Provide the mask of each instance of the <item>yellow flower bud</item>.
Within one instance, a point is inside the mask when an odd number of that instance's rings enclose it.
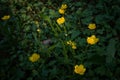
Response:
[[[41,32],[41,30],[39,29],[37,29],[37,32]]]
[[[65,12],[65,10],[63,9],[59,9],[59,13],[61,14],[64,14]]]
[[[72,45],[72,49],[77,49],[76,45]]]
[[[10,15],[6,15],[1,18],[3,20],[8,20],[10,17]]]
[[[70,40],[68,42],[67,40],[67,45],[69,45],[73,48],[71,49],[77,49],[76,44],[76,43]]]
[[[96,24],[89,24],[88,28],[91,29],[96,29]]]
[[[66,9],[67,7],[67,5],[66,4],[62,4],[61,9]]]

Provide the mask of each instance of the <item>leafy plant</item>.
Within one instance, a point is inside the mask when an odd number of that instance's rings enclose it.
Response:
[[[59,0],[55,1],[49,0],[33,0],[35,1],[27,0],[1,0],[0,3],[0,80],[58,80],[89,80],[87,79],[96,80],[119,80],[120,68],[119,69],[120,61],[120,39],[119,35],[120,29],[120,15],[119,17],[120,11],[120,5],[119,7],[120,1],[118,0],[114,1],[114,0],[83,0]],[[58,11],[62,9],[62,12]]]

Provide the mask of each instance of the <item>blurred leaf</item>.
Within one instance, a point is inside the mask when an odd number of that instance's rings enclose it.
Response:
[[[35,76],[39,75],[38,71],[34,69],[33,71],[32,69],[32,75]]]
[[[50,17],[48,15],[44,15],[42,12],[40,15],[42,18],[50,23],[51,21],[50,22]]]
[[[73,32],[72,30],[72,35],[71,36],[72,40],[79,36],[80,35],[80,31],[78,30],[74,30]]]
[[[59,15],[54,11],[55,10],[50,9],[49,12],[51,18],[56,17]]]
[[[14,67],[12,67],[12,69],[10,71],[11,77],[10,75],[10,80],[19,80],[23,78],[24,76],[24,72],[19,69],[18,69]]]
[[[105,63],[105,56],[101,56],[96,54],[97,55],[94,55],[88,58],[88,62],[90,62],[94,64],[101,64]]]
[[[46,78],[47,77],[49,72],[48,71],[46,68],[43,68],[41,74],[41,76]]]
[[[20,79],[21,78],[24,76],[24,72],[19,69],[15,72],[17,72],[16,75],[16,77]]]
[[[97,33],[102,34],[104,34],[104,29],[99,29],[98,28]]]
[[[77,15],[81,16],[82,14],[82,8],[79,8],[76,12]]]
[[[117,68],[115,71],[116,76],[119,77],[120,72],[120,68]]]
[[[92,15],[92,10],[86,9],[85,9],[82,14],[83,17],[88,17]]]
[[[106,57],[106,62],[109,63],[113,62],[113,60],[115,57],[116,48],[115,47],[116,43],[115,39],[110,39],[109,44],[107,47],[106,53],[107,59]]]
[[[92,22],[93,17],[89,16],[87,17],[86,17],[82,19],[82,23],[87,25]]]
[[[50,61],[50,63],[48,63],[48,67],[49,66],[55,65],[56,61],[54,60],[55,61]]]
[[[98,66],[95,70],[96,73],[103,76],[104,75],[106,74],[106,68],[103,66],[99,67]]]
[[[58,73],[58,68],[57,70],[56,66],[52,66],[54,67],[50,70],[50,74],[51,78],[55,78],[56,77]]]
[[[78,37],[76,40],[77,43],[78,41],[77,45],[83,48],[83,46],[86,46],[86,40],[87,39],[83,38]]]
[[[33,80],[33,78],[32,77],[28,77],[27,80]]]
[[[96,24],[100,24],[104,22],[103,15],[97,15],[95,18],[95,20]]]

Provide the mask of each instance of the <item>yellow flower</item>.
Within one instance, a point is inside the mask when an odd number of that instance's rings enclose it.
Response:
[[[81,65],[75,65],[74,69],[75,67],[74,72],[81,75],[85,75],[84,74],[86,70],[87,69],[83,66],[85,65],[79,64]]]
[[[65,18],[63,17],[57,19],[57,23],[60,25],[64,23],[65,22]]]
[[[37,21],[35,21],[35,24],[38,25],[40,23]]]
[[[41,30],[39,29],[37,29],[37,32],[41,32]]]
[[[34,22],[37,26],[38,28],[39,26],[39,22],[38,21],[34,21]]]
[[[93,24],[89,24],[88,28],[91,29],[96,29],[96,24],[92,23]]]
[[[87,40],[88,44],[92,44],[90,45],[96,44],[99,40],[100,39],[95,37],[97,36],[93,35],[92,36],[87,38]]]
[[[3,20],[7,20],[11,17],[8,15],[3,16],[1,19]]]
[[[71,43],[72,49],[77,49],[76,44],[77,43],[73,42]]]
[[[72,49],[77,49],[76,45],[72,45]]]
[[[65,12],[65,10],[63,9],[59,9],[59,13],[61,14],[64,14]]]
[[[68,43],[67,44],[71,46],[72,48],[73,49],[77,49],[76,44],[76,43],[70,40],[66,42]]]
[[[66,42],[68,43],[66,44],[71,45],[72,41],[70,40]]]
[[[61,9],[66,9],[67,7],[67,5],[66,4],[62,4],[61,7]]]
[[[36,53],[33,53],[29,58],[29,59],[31,62],[35,62],[39,60],[38,59],[40,58],[40,55]]]

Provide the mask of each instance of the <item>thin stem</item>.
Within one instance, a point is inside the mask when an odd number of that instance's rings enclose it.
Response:
[[[64,42],[61,40],[60,40],[62,44],[63,48],[63,54],[66,60],[68,60],[67,50],[66,50]]]
[[[56,25],[56,26],[60,33],[62,33],[62,31],[58,25],[54,22]]]
[[[56,34],[53,34],[57,37],[58,37],[58,33],[57,32],[53,26],[51,22],[51,20],[49,23],[52,29],[52,31]]]

